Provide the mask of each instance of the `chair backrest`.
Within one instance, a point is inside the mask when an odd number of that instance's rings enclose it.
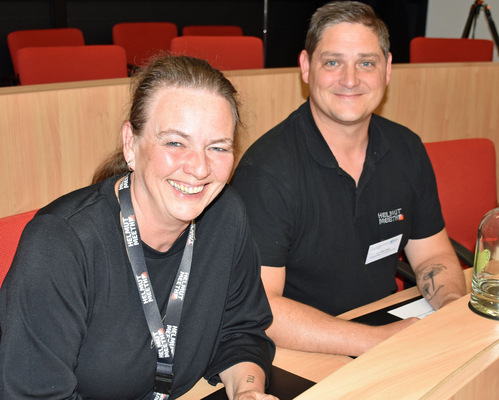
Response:
[[[240,26],[230,25],[189,25],[183,27],[182,31],[182,35],[187,36],[243,36],[243,31]]]
[[[76,28],[51,28],[49,29],[25,30],[12,31],[8,34],[7,39],[10,54],[13,66],[14,72],[17,76],[18,72],[17,51],[22,48],[29,47],[63,46],[81,46],[85,44],[83,34],[81,30]]]
[[[473,252],[475,248],[479,223],[486,212],[497,207],[496,174],[496,160],[494,143],[490,139],[480,138],[474,138],[425,143],[425,147],[432,163],[436,178],[442,210],[449,236]]]
[[[135,66],[143,66],[151,57],[160,52],[166,52],[170,50],[170,41],[179,34],[176,24],[169,22],[130,22],[128,23],[118,23],[113,26],[112,31],[113,43],[121,46],[126,50],[128,64]]]
[[[213,67],[222,70],[251,69],[264,68],[263,42],[260,38],[249,36],[181,36],[173,39],[171,43],[171,49],[172,53],[186,55],[207,60]]]
[[[127,77],[127,66],[125,50],[121,46],[111,45],[92,45],[89,46],[26,47],[18,51],[19,75],[20,85],[78,81]]]
[[[16,251],[21,234],[25,226],[33,217],[37,210],[26,212],[6,217],[0,218],[0,287],[10,267]]]
[[[416,37],[410,41],[410,63],[417,63],[446,62],[470,62],[493,61],[493,54],[494,44],[491,40],[483,39],[451,38],[438,38]]]

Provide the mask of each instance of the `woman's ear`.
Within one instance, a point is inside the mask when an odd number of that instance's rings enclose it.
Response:
[[[129,121],[128,121],[123,124],[122,129],[123,151],[124,157],[130,170],[135,170],[135,136],[132,129],[131,125]]]

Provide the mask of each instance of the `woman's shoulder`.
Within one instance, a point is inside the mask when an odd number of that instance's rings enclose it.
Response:
[[[101,203],[105,203],[105,207],[107,208],[117,202],[114,197],[114,187],[117,177],[113,177],[103,181],[92,185],[77,189],[58,198],[39,210],[35,217],[46,215],[50,215],[67,220],[78,214],[92,209]]]
[[[221,192],[213,202],[207,209],[208,210],[224,214],[229,218],[233,218],[235,214],[238,215],[245,214],[245,206],[243,201],[238,192],[234,188],[227,184]]]

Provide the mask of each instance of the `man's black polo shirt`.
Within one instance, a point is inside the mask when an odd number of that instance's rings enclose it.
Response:
[[[369,142],[363,171],[357,187],[352,178],[341,169],[313,120],[308,101],[281,123],[269,131],[251,146],[239,163],[231,183],[241,194],[247,206],[252,231],[258,244],[264,266],[286,267],[285,296],[335,315],[386,296],[396,290],[395,273],[398,258],[397,250],[402,250],[410,239],[420,239],[434,235],[444,228],[435,179],[432,167],[420,138],[408,129],[376,115],[372,117],[369,129]],[[371,254],[394,253],[377,260],[366,263],[369,247],[383,241],[386,245],[372,249]]]

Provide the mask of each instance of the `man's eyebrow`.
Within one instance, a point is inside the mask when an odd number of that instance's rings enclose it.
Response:
[[[332,52],[324,51],[326,52],[322,52],[319,56],[320,58],[335,57],[342,57],[346,55],[343,53]],[[379,54],[375,52],[371,52],[367,53],[358,53],[357,56],[362,58],[366,58],[371,57],[380,58],[380,54]]]
[[[377,53],[374,52],[370,53],[360,53],[357,55],[364,58],[368,58],[372,57],[375,58],[380,58],[380,55]]]
[[[345,54],[341,53],[338,53],[326,51],[321,53],[320,53],[319,57],[321,58],[328,57],[341,57]]]

